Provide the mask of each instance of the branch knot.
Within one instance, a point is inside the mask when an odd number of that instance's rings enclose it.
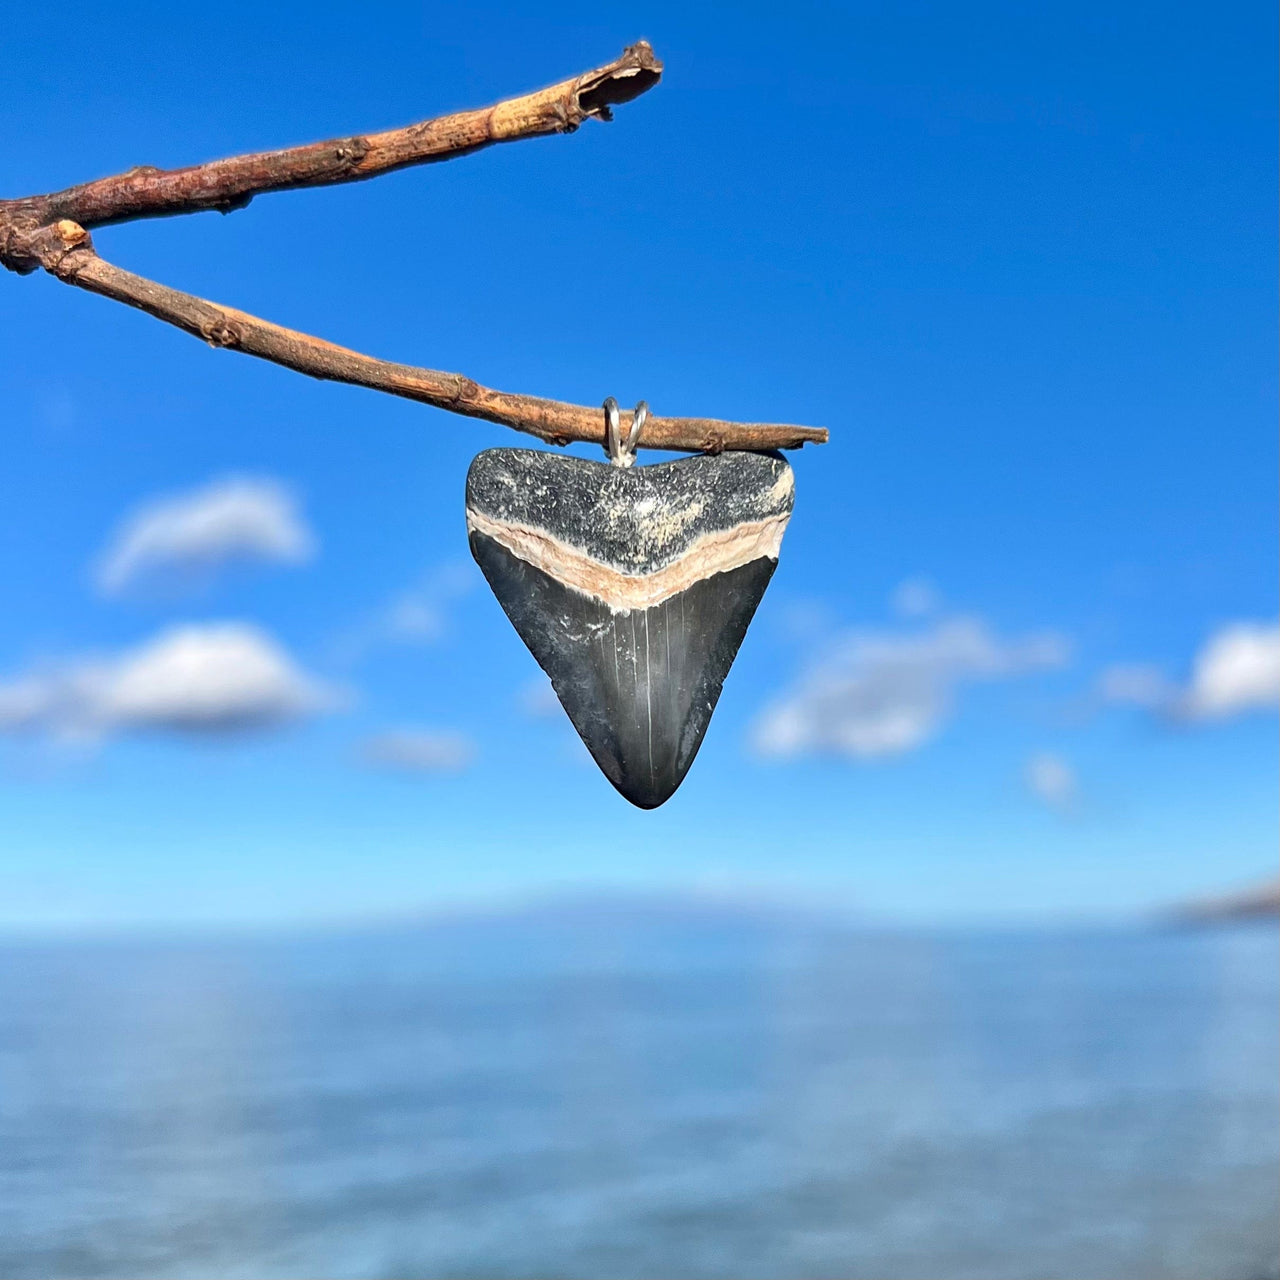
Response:
[[[339,142],[334,148],[334,155],[342,170],[348,172],[356,170],[372,148],[365,138],[357,136]]]
[[[6,266],[20,274],[27,274],[40,267],[66,281],[73,281],[83,260],[95,256],[89,233],[76,222],[64,218],[55,223],[31,226],[11,222],[0,236],[0,257]]]
[[[199,336],[209,345],[216,348],[238,347],[243,341],[243,330],[224,313],[220,312],[199,327]]]

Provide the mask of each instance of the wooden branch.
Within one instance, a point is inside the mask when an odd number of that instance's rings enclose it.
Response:
[[[497,423],[559,446],[576,440],[604,445],[604,417],[601,409],[489,389],[462,375],[383,361],[164,286],[114,266],[96,254],[87,230],[65,219],[44,231],[41,265],[63,281],[139,309],[218,347],[235,349],[317,378],[359,385],[414,400],[461,415]],[[807,442],[826,443],[826,429],[776,424],[742,424],[702,418],[664,418],[650,415],[637,445],[644,448],[712,452],[734,449],[753,451],[798,448]],[[622,413],[623,430],[629,429],[631,413]]]
[[[628,47],[617,60],[550,87],[484,108],[447,115],[393,130],[231,158],[175,170],[144,166],[50,194],[0,202],[0,256],[5,256],[5,226],[31,228],[67,218],[87,228],[145,218],[215,210],[226,213],[246,206],[255,194],[359,181],[401,168],[453,158],[497,143],[575,131],[587,118],[612,119],[611,107],[630,101],[658,83],[664,68],[646,41]],[[4,265],[22,271],[22,263]]]
[[[171,171],[142,167],[50,194],[0,202],[0,265],[22,275],[42,267],[63,281],[137,308],[219,347],[229,347],[314,377],[363,386],[513,428],[559,446],[577,440],[604,444],[602,410],[484,388],[465,376],[382,361],[167,287],[115,267],[97,255],[87,228],[158,216],[242,208],[259,193],[364,180],[399,168],[461,156],[499,142],[573,131],[588,118],[611,119],[611,108],[639,96],[658,82],[664,68],[643,40],[625,50],[614,62],[542,90],[478,110],[457,113],[394,130],[270,152],[245,155]],[[739,424],[699,418],[650,418],[638,443],[641,447],[708,452],[790,448],[827,441],[826,429],[768,424]]]

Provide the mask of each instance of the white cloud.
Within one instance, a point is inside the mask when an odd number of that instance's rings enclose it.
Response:
[[[1063,758],[1055,754],[1044,752],[1032,756],[1028,761],[1024,773],[1026,784],[1034,795],[1049,807],[1061,812],[1067,812],[1074,807],[1078,797],[1078,783],[1074,770]]]
[[[1257,623],[1237,622],[1222,627],[1208,639],[1195,657],[1189,683],[1180,689],[1155,667],[1140,665],[1109,666],[1099,679],[1098,692],[1103,701],[1137,706],[1185,721],[1202,721],[1224,719],[1252,711],[1274,709],[1280,706],[1280,623]]]
[[[941,603],[940,595],[932,582],[926,578],[916,577],[903,581],[894,591],[891,602],[894,612],[905,618],[921,618],[936,612]]]
[[[950,716],[957,689],[965,683],[1008,678],[1065,664],[1070,653],[1065,639],[1051,632],[1016,640],[1002,640],[978,619],[956,618],[940,621],[928,630],[910,634],[852,631],[837,639],[801,681],[758,719],[752,735],[755,748],[764,756],[785,757],[826,752],[860,760],[908,752],[935,737]]]
[[[214,571],[232,562],[258,560],[286,564],[303,563],[314,554],[315,540],[299,513],[294,498],[286,488],[270,479],[226,478],[188,492],[156,499],[143,505],[125,520],[98,561],[96,583],[102,594],[115,595],[149,582],[185,586],[207,579]]]
[[[131,731],[168,730],[205,734],[273,726],[333,707],[339,700],[335,692],[301,671],[280,645],[258,628],[240,623],[175,626],[140,646],[111,657],[82,658],[48,666],[0,684],[0,732],[31,731],[69,739],[95,739]]]
[[[456,773],[466,769],[474,760],[476,753],[475,744],[464,735],[454,732],[425,729],[402,729],[384,732],[366,740],[361,749],[361,757],[369,765],[391,771],[414,774]]]
[[[1222,628],[1207,642],[1195,659],[1191,682],[1184,701],[1184,713],[1195,719],[1223,718],[1255,710],[1271,709],[1280,705],[1280,624],[1235,623]]]

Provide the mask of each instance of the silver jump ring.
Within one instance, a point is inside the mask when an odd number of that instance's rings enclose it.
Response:
[[[625,443],[620,438],[620,414],[616,399],[610,395],[603,403],[605,418],[605,448],[611,464],[618,467],[627,468],[634,464],[636,446],[649,414],[648,403],[642,400],[637,404]]]
[[[647,402],[643,400],[636,405],[633,416],[633,422],[626,441],[625,450],[634,460],[637,444],[642,430],[647,420],[649,412]]]
[[[615,397],[608,396],[603,403],[605,418],[605,449],[612,465],[623,465],[620,461],[621,451],[619,439],[619,409]]]

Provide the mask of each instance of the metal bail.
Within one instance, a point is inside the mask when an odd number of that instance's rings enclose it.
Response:
[[[636,405],[632,423],[624,443],[620,438],[620,414],[616,399],[610,395],[603,403],[605,418],[605,449],[611,464],[621,468],[629,468],[634,464],[636,446],[649,413],[647,402],[642,400]]]

